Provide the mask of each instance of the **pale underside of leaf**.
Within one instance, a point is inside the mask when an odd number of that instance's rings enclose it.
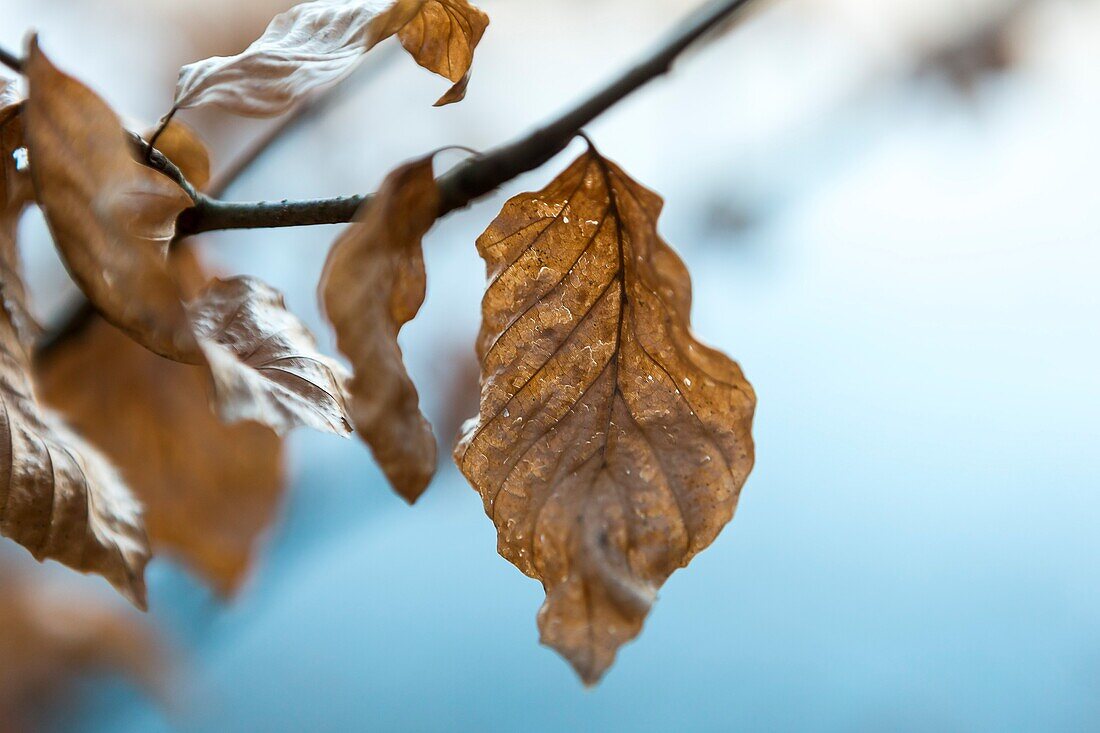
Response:
[[[424,0],[316,0],[297,5],[274,18],[262,36],[240,54],[228,57],[212,57],[181,68],[174,107],[181,108],[214,105],[234,113],[251,116],[273,116],[286,111],[308,93],[337,81],[350,72],[369,49],[395,33],[417,13]]]
[[[416,16],[399,31],[398,37],[404,47],[420,65],[454,82],[453,86],[437,101],[435,107],[460,101],[464,98],[469,81],[474,52],[489,23],[488,16],[465,0],[427,0]]]
[[[155,552],[176,555],[226,597],[234,593],[248,574],[260,535],[273,523],[284,489],[282,440],[269,428],[253,423],[226,425],[209,409],[212,398],[209,374],[201,367],[175,363],[142,348],[101,318],[97,318],[36,361],[36,372],[43,399],[63,413],[71,424],[110,458],[144,506],[146,527]],[[199,288],[208,281],[191,247],[175,249],[171,258],[174,273],[187,287]]]
[[[349,385],[350,411],[355,428],[372,449],[373,454],[395,490],[411,504],[427,487],[436,468],[436,443],[430,425],[419,409],[417,391],[405,368],[397,338],[401,327],[415,316],[423,303],[426,284],[421,239],[437,219],[439,195],[433,176],[430,157],[400,167],[389,175],[359,221],[351,225],[334,244],[327,261],[320,285],[321,302],[336,331],[338,348],[351,360],[354,375]]]
[[[4,77],[0,77],[0,110],[15,104],[21,99],[18,90],[15,80]]]
[[[70,430],[60,419],[37,401],[29,374],[35,331],[26,324],[29,312],[15,241],[16,224],[29,196],[30,188],[11,164],[11,152],[22,144],[19,118],[0,109],[0,176],[4,177],[0,189],[0,288],[3,292],[3,309],[0,313],[0,533],[27,548],[38,560],[54,559],[74,569],[102,575],[139,608],[145,605],[144,568],[150,556],[138,504],[105,457]]]
[[[61,257],[74,280],[105,318],[148,348],[166,356],[198,353],[174,284],[165,266],[167,244],[173,233],[176,216],[192,202],[170,179],[134,161],[119,119],[109,107],[83,84],[55,69],[32,38],[25,67],[30,91],[26,106],[26,136],[36,196]]]
[[[215,279],[188,306],[197,340],[205,356],[214,380],[218,409],[223,421],[232,422],[249,420],[262,423],[282,434],[300,424],[340,435],[351,433],[345,402],[347,373],[339,364],[320,353],[312,336],[301,321],[287,310],[281,294],[254,277],[237,277],[228,279]]]
[[[595,683],[614,660],[617,648],[637,635],[663,581],[711,543],[733,515],[740,489],[753,464],[751,424],[755,394],[734,361],[696,341],[689,328],[690,281],[684,264],[655,231],[662,200],[591,150],[542,191],[513,198],[477,243],[491,279],[483,303],[483,324],[477,351],[482,364],[481,408],[455,449],[456,462],[480,494],[498,529],[500,554],[546,586],[547,599],[538,616],[542,640],[567,657],[587,684]]]

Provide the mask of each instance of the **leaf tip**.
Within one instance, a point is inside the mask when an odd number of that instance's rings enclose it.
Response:
[[[432,106],[438,108],[462,101],[465,98],[470,80],[470,71],[467,71],[460,80],[451,86]]]

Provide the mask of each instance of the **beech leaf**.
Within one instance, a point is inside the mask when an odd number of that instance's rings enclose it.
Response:
[[[25,323],[29,318],[15,238],[19,216],[27,202],[30,188],[16,179],[11,153],[22,145],[19,114],[10,107],[0,110],[0,289],[3,295],[0,317],[0,447],[0,519],[0,533],[24,546],[38,559],[54,559],[78,571],[100,573],[136,605],[145,608],[145,589],[143,571],[150,556],[139,507],[106,458],[76,435],[56,415],[38,403],[29,374],[32,349],[36,330]]]
[[[422,6],[418,14],[398,32],[398,38],[404,47],[420,65],[454,82],[453,86],[437,101],[435,106],[441,106],[462,100],[466,93],[474,51],[489,24],[489,16],[465,0],[427,0]]]
[[[397,339],[400,328],[417,314],[424,300],[426,282],[421,240],[438,216],[439,200],[430,157],[397,168],[386,179],[358,222],[350,225],[331,249],[321,280],[320,295],[325,312],[335,328],[338,348],[350,359],[355,373],[349,385],[350,413],[356,429],[369,446],[394,489],[411,504],[423,493],[435,472],[437,448],[430,424],[419,410],[417,391],[406,371]]]
[[[262,117],[278,115],[286,111],[306,94],[337,81],[351,71],[367,51],[379,42],[392,35],[415,16],[424,0],[314,0],[295,6],[274,18],[261,37],[241,53],[231,57],[212,57],[183,67],[180,72],[174,105],[178,108],[214,105],[237,114]]]
[[[34,197],[28,174],[18,169],[14,156],[24,145],[23,103],[17,101],[0,108],[0,301],[10,318],[22,345],[29,350],[41,334],[41,328],[30,313],[16,238],[18,223],[25,207]]]
[[[252,422],[226,425],[211,412],[211,381],[205,369],[166,360],[141,347],[97,315],[94,320],[47,352],[35,365],[42,398],[63,413],[71,424],[110,458],[144,506],[147,531],[155,552],[176,555],[226,597],[235,592],[247,575],[259,536],[271,525],[284,490],[282,442],[271,429]],[[170,260],[176,278],[187,288],[200,289],[208,279],[191,246],[174,250]]]
[[[733,515],[741,487],[753,464],[751,426],[755,394],[734,361],[696,341],[689,328],[690,282],[686,267],[655,230],[662,201],[591,148],[542,191],[515,196],[477,242],[489,275],[478,347],[482,383],[480,415],[469,423],[455,451],[456,462],[484,499],[486,512],[497,525],[500,554],[545,586],[547,598],[537,617],[542,640],[567,658],[587,684],[594,684],[612,663],[618,648],[638,634],[659,589],[670,574],[710,544]]]
[[[186,193],[168,178],[134,161],[119,119],[107,105],[84,85],[55,68],[32,38],[24,67],[30,87],[25,111],[27,144],[36,196],[60,254],[73,279],[105,318],[148,348],[165,356],[197,352],[174,284],[163,263],[177,214],[192,204]]]
[[[299,425],[306,425],[322,431],[345,435],[351,432],[345,406],[346,372],[340,365],[317,351],[315,340],[300,320],[286,309],[282,295],[255,277],[214,279],[188,306],[198,342],[205,356],[215,383],[219,413],[226,422],[249,420],[261,422],[281,434]]]
[[[38,559],[53,559],[79,571],[101,574],[137,607],[145,609],[144,568],[150,556],[139,506],[106,458],[69,429],[57,416],[37,402],[27,373],[31,367],[5,311],[0,328],[0,444],[8,446],[0,458],[0,470],[6,478],[0,483],[0,532],[22,545]]]

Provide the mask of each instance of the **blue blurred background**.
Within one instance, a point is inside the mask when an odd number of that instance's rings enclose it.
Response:
[[[1088,0],[764,0],[761,9],[589,128],[602,151],[667,199],[661,230],[693,270],[696,333],[738,360],[757,390],[757,461],[734,520],[714,545],[668,582],[644,630],[597,689],[585,690],[562,659],[538,645],[535,618],[542,589],[495,554],[495,532],[477,497],[449,462],[415,509],[394,498],[362,444],[301,433],[292,437],[292,491],[248,587],[228,606],[165,560],[151,565],[151,621],[180,653],[173,705],[157,704],[120,680],[92,680],[48,717],[52,730],[129,732],[174,731],[1084,731],[1100,729],[1100,664],[1098,379],[1100,294],[1100,3]],[[382,48],[324,115],[286,137],[231,193],[241,199],[310,197],[370,190],[399,161],[446,144],[488,148],[537,124],[631,61],[697,3],[685,0],[482,0],[493,21],[478,52],[468,99],[449,108],[429,108],[445,84]],[[167,109],[179,65],[246,46],[287,0],[1,0],[0,42],[11,48],[33,27],[51,56],[137,120],[154,120]],[[484,271],[472,243],[509,195],[545,184],[580,147],[440,224],[426,240],[430,296],[401,342],[445,450],[459,422],[475,410],[473,350]],[[215,234],[203,244],[228,267],[261,276],[287,291],[288,303],[331,345],[313,293],[325,250],[338,228]],[[25,245],[44,320],[55,318],[70,294],[38,220],[25,224]],[[223,163],[267,125],[215,113],[188,115]]]

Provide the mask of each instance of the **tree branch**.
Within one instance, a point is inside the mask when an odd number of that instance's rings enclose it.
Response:
[[[643,85],[669,71],[676,58],[698,40],[730,19],[734,13],[755,0],[711,0],[668,35],[645,59],[548,124],[515,141],[468,160],[437,179],[441,195],[440,216],[463,207],[523,173],[535,169],[563,150],[586,124]],[[197,204],[182,213],[177,223],[178,237],[216,230],[302,226],[350,222],[370,195],[350,196],[316,200],[242,203],[222,201],[196,191],[171,162],[153,148],[148,163],[181,185]],[[212,185],[218,195],[285,131],[309,114],[312,103],[307,103],[299,113],[292,113],[288,119],[259,141]],[[86,301],[76,306],[64,325],[46,338],[39,347],[49,349],[79,330],[95,311]],[[21,71],[21,60],[0,48],[0,62]],[[131,142],[141,154],[151,147],[138,136],[131,133]]]
[[[23,60],[19,57],[9,52],[0,46],[0,63],[12,70],[18,73],[22,73],[23,69]]]
[[[437,180],[441,196],[440,216],[463,207],[523,173],[535,169],[563,150],[586,124],[648,82],[668,72],[676,58],[689,47],[753,0],[712,0],[683,22],[642,61],[551,122],[519,139],[464,162]],[[181,236],[216,230],[300,226],[349,222],[368,196],[353,196],[307,201],[255,202],[225,202],[200,195],[195,207],[182,213],[176,229]]]

